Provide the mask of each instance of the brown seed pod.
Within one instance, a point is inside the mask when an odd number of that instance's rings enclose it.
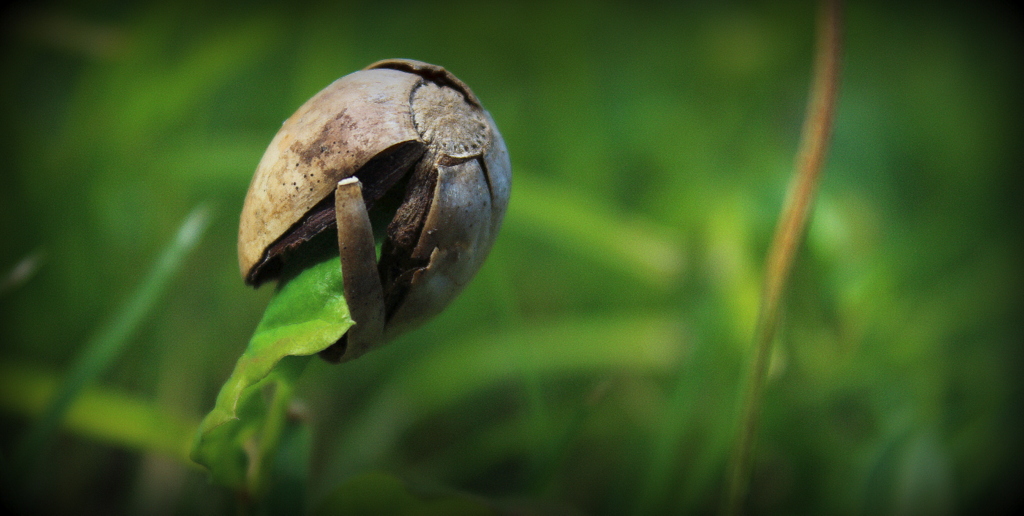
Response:
[[[509,199],[511,171],[507,150],[494,122],[468,87],[442,67],[411,60],[384,60],[337,80],[302,105],[285,123],[269,145],[252,179],[241,215],[238,249],[241,273],[246,283],[256,286],[278,277],[283,261],[313,237],[327,230],[337,230],[346,300],[356,323],[336,345],[320,354],[332,362],[351,359],[438,314],[461,291],[481,265],[495,239]],[[396,204],[377,260],[371,217]]]

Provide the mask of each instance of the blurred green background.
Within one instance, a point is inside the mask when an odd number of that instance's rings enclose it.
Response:
[[[244,347],[272,291],[242,286],[235,253],[238,215],[252,171],[280,124],[306,99],[335,79],[382,58],[407,57],[444,65],[473,88],[502,130],[514,163],[513,195],[502,233],[485,267],[464,294],[430,325],[352,363],[336,367],[316,360],[298,388],[314,439],[308,507],[392,507],[407,489],[412,503],[433,504],[430,492],[526,514],[708,513],[718,507],[756,311],[765,254],[793,163],[809,82],[816,5],[807,1],[682,4],[663,2],[494,3],[382,1],[357,3],[52,2],[6,6],[3,19],[0,229],[0,458],[6,503],[46,514],[219,514],[234,511],[234,500],[186,458],[191,435]],[[832,150],[773,356],[748,508],[751,513],[824,514],[962,514],[1009,508],[1020,499],[1021,473],[1021,148],[1021,18],[993,5],[850,3],[839,113]],[[191,209],[204,202],[213,208],[209,228],[111,364],[76,397],[63,427],[25,470],[11,467],[16,446],[92,336],[119,316]]]

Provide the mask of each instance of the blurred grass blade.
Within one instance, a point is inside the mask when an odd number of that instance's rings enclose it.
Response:
[[[685,267],[684,247],[681,237],[668,228],[644,219],[627,217],[608,209],[606,203],[587,197],[572,189],[559,187],[558,183],[546,182],[531,175],[519,173],[516,178],[515,190],[505,223],[511,228],[522,227],[533,234],[542,236],[555,245],[594,260],[600,260],[604,265],[624,272],[659,290],[664,290],[675,286]]]
[[[139,287],[114,317],[86,342],[43,414],[28,429],[16,447],[12,463],[15,471],[26,471],[43,453],[67,414],[69,408],[86,386],[97,378],[114,361],[122,354],[130,339],[144,319],[153,309],[172,278],[195,247],[208,225],[211,217],[211,208],[204,204],[193,209],[180,226],[178,232],[159,257],[153,268]]]
[[[13,266],[10,270],[0,281],[0,296],[4,295],[27,282],[38,271],[43,259],[43,251],[37,249],[26,256]]]
[[[739,429],[732,459],[729,467],[723,506],[723,514],[738,514],[746,496],[753,456],[753,446],[773,342],[794,261],[804,236],[823,167],[833,125],[838,88],[841,53],[841,4],[839,0],[822,0],[818,22],[818,37],[812,87],[790,190],[784,203],[767,258],[767,267],[754,339],[753,354],[747,379],[747,388],[742,402]]]
[[[391,383],[370,402],[364,412],[354,417],[334,460],[338,476],[355,473],[362,467],[370,465],[394,444],[406,427],[422,417],[489,387],[534,378],[567,376],[607,371],[633,371],[645,374],[671,371],[678,366],[684,354],[683,327],[674,313],[647,314],[581,318],[538,327],[516,328],[508,332],[463,339],[450,345],[434,347],[429,353],[396,374]]]
[[[93,386],[82,389],[68,410],[62,424],[67,431],[118,446],[141,451],[160,453],[192,466],[188,453],[196,422],[170,413],[153,401],[141,399],[113,390]],[[61,379],[55,372],[20,363],[0,362],[0,411],[17,416],[36,417],[44,412],[59,387]]]
[[[418,492],[401,479],[385,473],[377,472],[370,472],[358,475],[348,479],[331,492],[313,514],[320,516],[343,514],[353,516],[417,516],[438,515],[483,516],[500,514],[497,510],[487,505],[480,499],[454,492]]]
[[[520,380],[524,374],[557,375],[608,369],[648,371],[670,370],[679,364],[685,348],[682,342],[682,324],[670,313],[591,317],[565,321],[555,324],[513,330],[507,333],[465,339],[452,346],[439,346],[395,379],[390,389],[408,399],[417,413],[422,414],[439,409],[455,400],[501,381]],[[450,371],[459,371],[459,375],[452,375]]]

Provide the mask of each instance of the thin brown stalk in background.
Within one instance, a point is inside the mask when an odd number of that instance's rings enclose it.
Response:
[[[818,22],[818,38],[812,87],[793,179],[769,250],[765,279],[755,333],[753,355],[748,376],[748,387],[742,402],[742,412],[736,444],[729,469],[722,514],[737,514],[746,497],[750,478],[754,444],[767,370],[782,303],[798,248],[802,242],[824,161],[833,125],[838,87],[841,47],[841,6],[839,0],[824,0]]]

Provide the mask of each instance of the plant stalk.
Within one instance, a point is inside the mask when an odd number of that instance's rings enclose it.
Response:
[[[772,346],[795,257],[803,239],[819,181],[833,125],[837,97],[841,56],[842,22],[840,0],[823,0],[818,20],[817,45],[811,93],[792,180],[768,254],[765,281],[754,335],[753,352],[742,409],[736,444],[729,468],[722,514],[737,515],[746,498],[750,479],[754,445]]]

